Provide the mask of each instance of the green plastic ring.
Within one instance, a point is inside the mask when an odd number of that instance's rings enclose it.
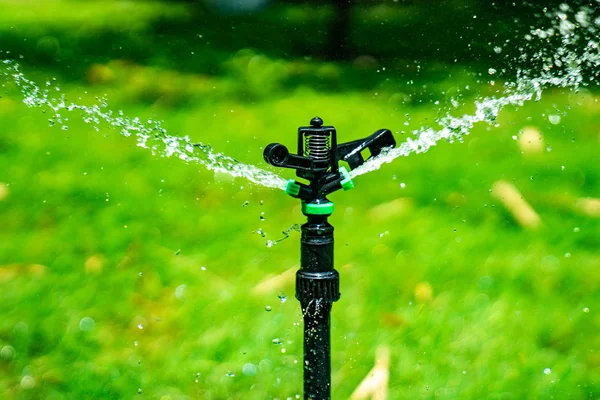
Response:
[[[334,209],[334,203],[330,202],[324,203],[308,203],[302,202],[302,210],[303,214],[308,215],[329,215],[333,213]]]

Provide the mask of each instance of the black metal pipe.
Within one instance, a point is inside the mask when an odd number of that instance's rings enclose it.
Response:
[[[307,400],[331,400],[331,372],[330,349],[330,312],[332,307],[332,303],[323,303],[314,301],[309,304],[303,304],[302,309],[304,317],[304,398]]]
[[[334,243],[333,234],[334,228],[327,221],[328,215],[307,215],[309,221],[301,227],[302,236],[301,241],[301,267],[296,276],[296,297],[300,301],[303,313],[304,325],[304,400],[331,400],[330,331],[330,314],[333,302],[339,300],[339,275],[333,265],[333,255]]]

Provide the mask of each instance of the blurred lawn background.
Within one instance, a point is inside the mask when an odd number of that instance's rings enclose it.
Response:
[[[290,272],[299,267],[299,233],[269,248],[266,241],[282,239],[284,230],[303,221],[298,202],[277,191],[263,188],[172,159],[159,158],[108,128],[97,133],[72,112],[66,132],[50,126],[43,110],[25,108],[15,87],[2,81],[0,108],[0,394],[3,399],[293,399],[302,397],[302,323]],[[334,307],[332,322],[333,396],[347,399],[372,367],[378,345],[391,347],[389,399],[596,399],[600,396],[599,311],[600,179],[600,95],[595,87],[578,92],[548,90],[541,101],[503,111],[495,127],[477,126],[464,143],[440,144],[427,153],[401,159],[357,180],[354,191],[335,194],[336,266],[342,277],[342,298]],[[472,110],[475,97],[494,94],[515,71],[511,56],[535,19],[536,8],[462,0],[448,2],[362,1],[347,9],[340,3],[284,1],[227,2],[0,0],[0,58],[17,58],[27,76],[41,84],[53,78],[69,100],[90,104],[106,93],[111,108],[135,117],[163,119],[170,134],[188,135],[240,160],[262,166],[262,147],[275,140],[293,147],[297,128],[317,115],[336,127],[342,141],[363,137],[382,127],[392,129],[399,141],[449,109],[456,115]],[[523,227],[492,190],[497,181],[510,182],[539,215],[540,227]],[[496,85],[490,85],[489,67],[498,70]],[[338,25],[341,13],[347,13],[346,25]]]

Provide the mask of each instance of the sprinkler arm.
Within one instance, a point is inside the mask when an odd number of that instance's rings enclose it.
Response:
[[[368,148],[371,153],[370,158],[379,155],[384,148],[389,147],[394,147],[396,142],[390,130],[386,129],[380,129],[368,137],[337,145],[337,150],[335,156],[336,160],[335,164],[340,161],[344,161],[348,163],[351,171],[362,164],[366,161],[360,152]],[[324,161],[319,162],[307,157],[290,153],[286,146],[278,143],[271,143],[265,149],[263,155],[266,162],[274,166],[299,170],[316,170],[324,168],[326,165]]]
[[[338,159],[346,161],[352,170],[363,164],[365,161],[361,153],[363,151],[368,148],[371,154],[369,158],[375,157],[380,154],[384,148],[395,147],[396,142],[390,130],[386,129],[381,129],[366,138],[353,141],[338,145]]]
[[[315,161],[307,157],[291,154],[290,153],[286,146],[278,143],[270,143],[265,149],[263,154],[265,161],[271,165],[285,168],[289,168],[299,170],[313,170],[317,168]]]

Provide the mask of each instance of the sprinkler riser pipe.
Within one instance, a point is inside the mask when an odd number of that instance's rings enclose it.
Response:
[[[304,400],[331,400],[331,375],[330,344],[330,316],[332,305],[331,303],[321,303],[314,301],[309,303],[301,304],[304,318]]]
[[[339,275],[333,264],[334,239],[333,235],[334,229],[327,221],[328,215],[309,215],[307,223],[301,226],[302,237],[301,242],[301,268],[296,275],[296,297],[300,301],[303,313],[304,325],[304,396],[305,400],[331,400],[330,329],[330,316],[332,304],[340,298],[339,285]]]

